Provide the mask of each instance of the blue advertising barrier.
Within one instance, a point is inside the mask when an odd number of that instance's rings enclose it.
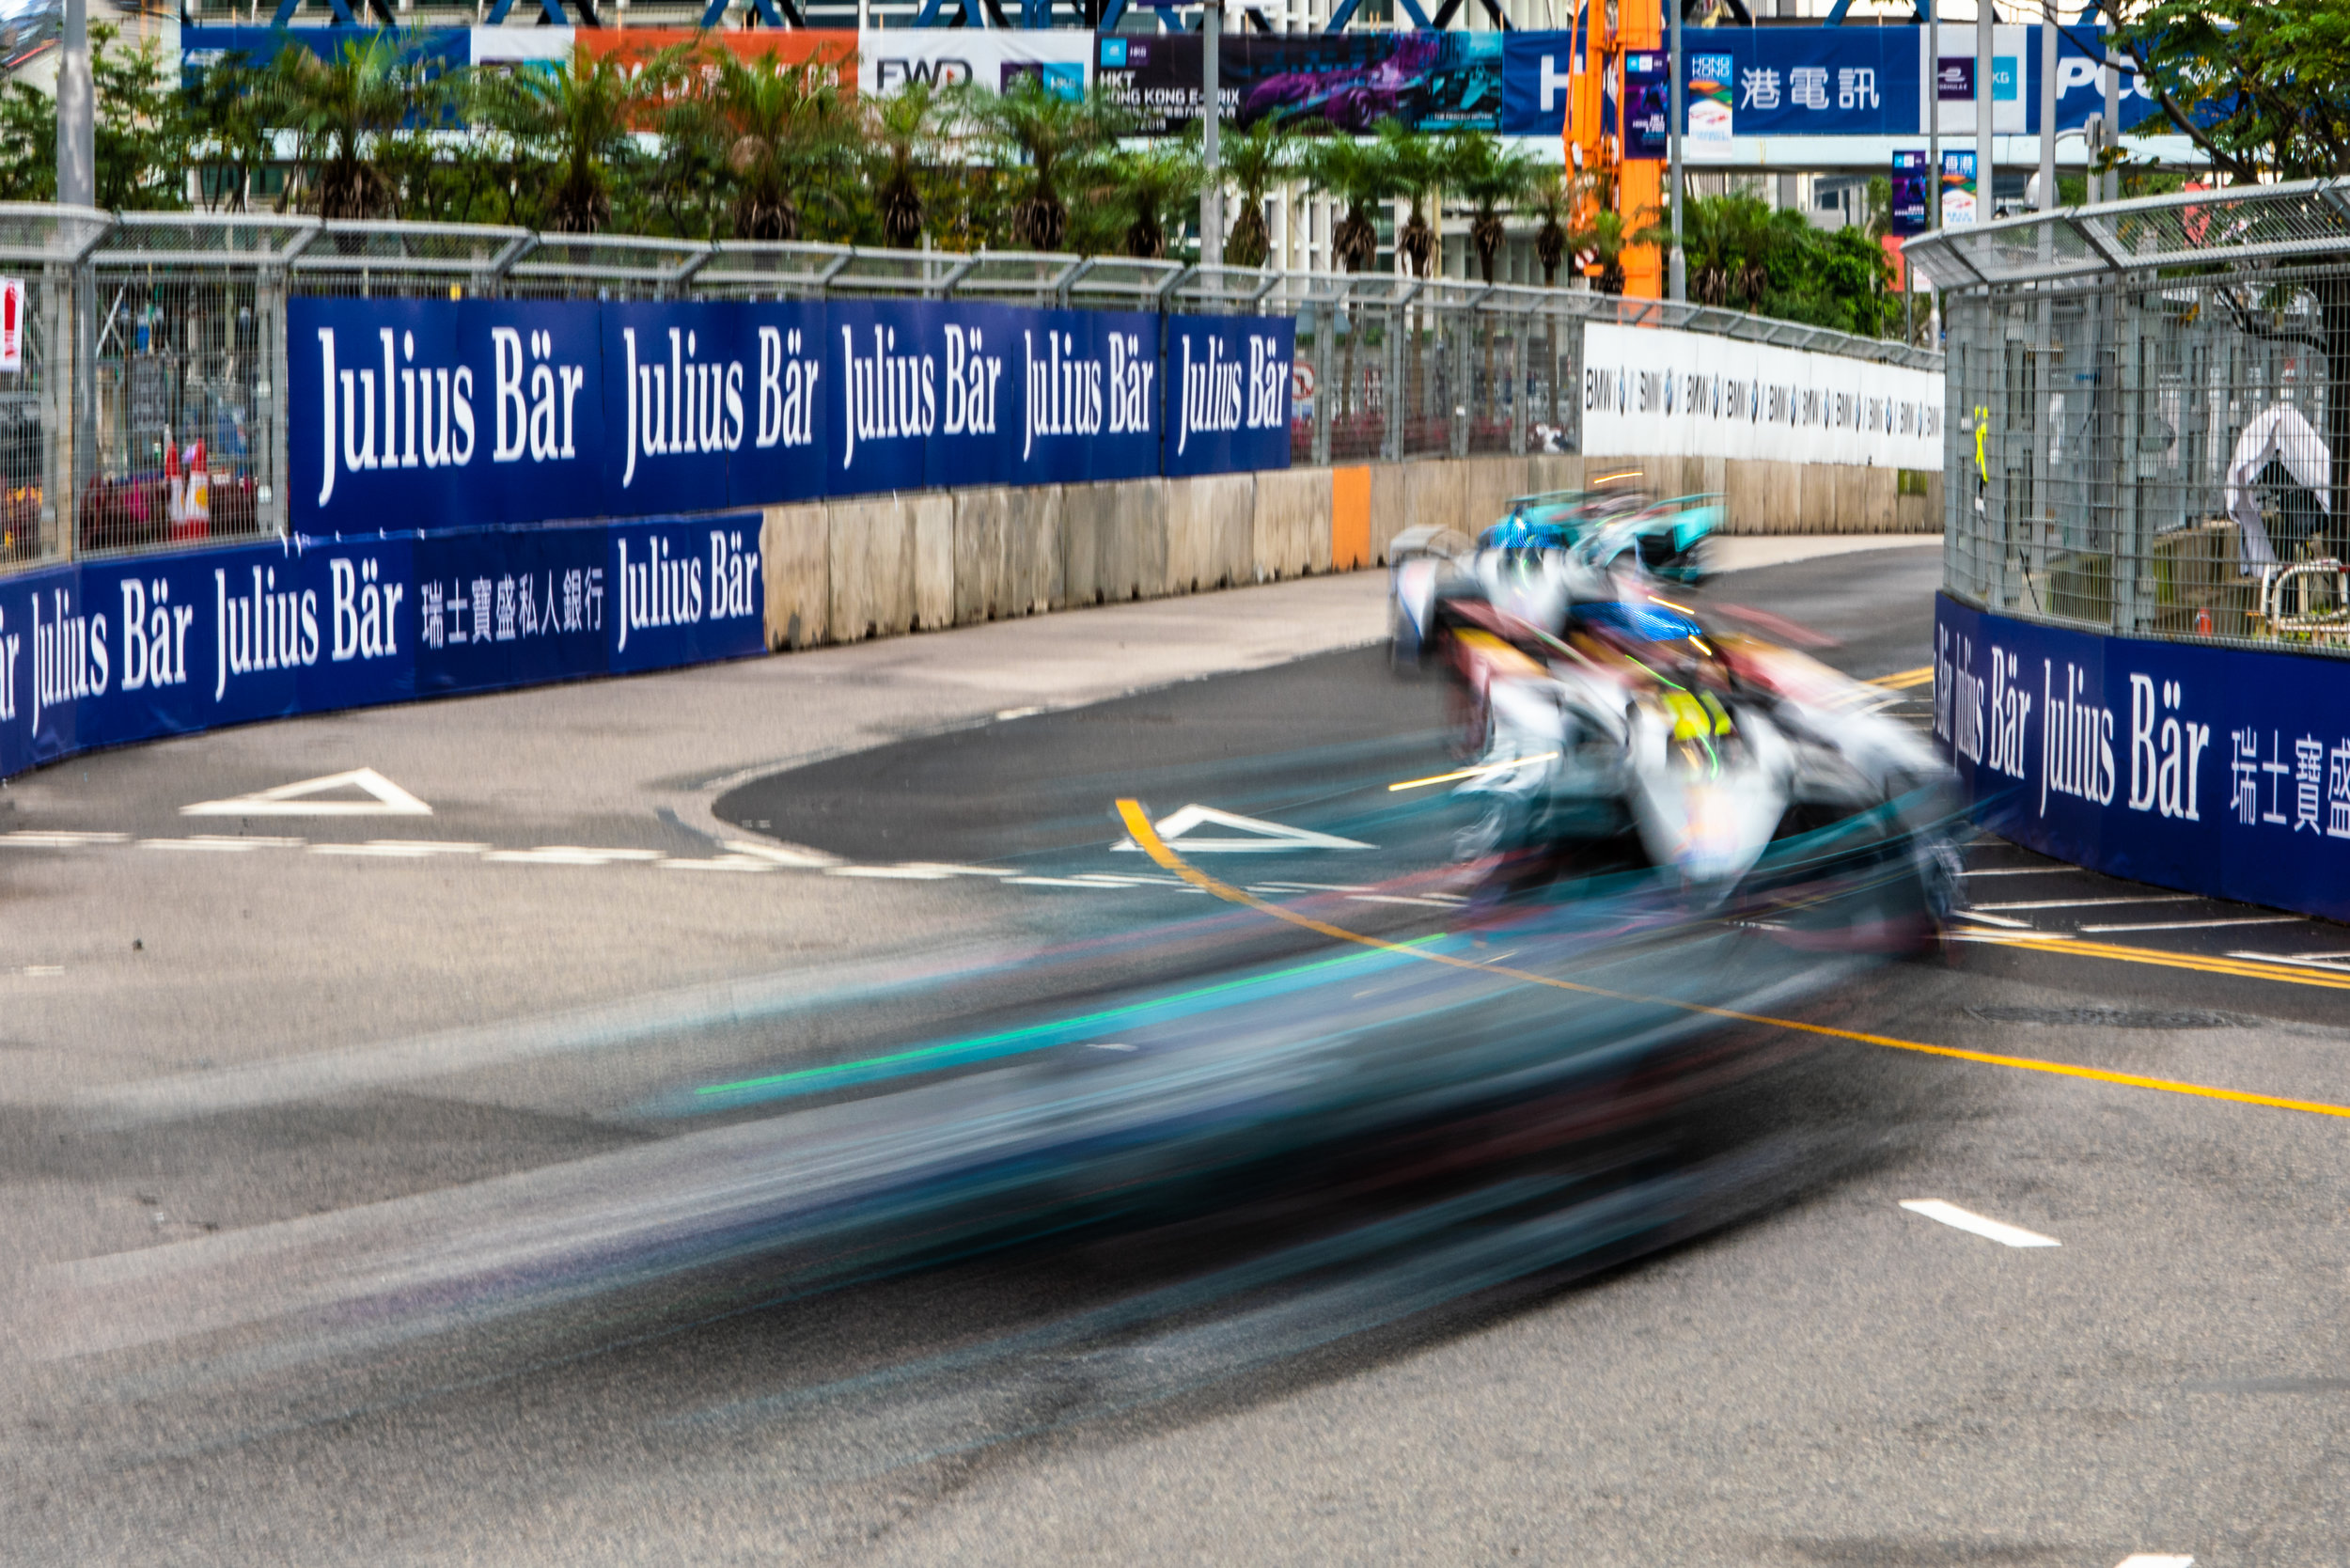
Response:
[[[928,487],[1045,484],[1288,467],[1291,319],[1201,318],[1034,308],[957,301],[728,303],[302,298],[289,302],[291,531],[318,536],[385,525],[442,529],[739,507]]]
[[[2029,848],[2123,877],[2242,902],[2350,920],[2350,660],[2097,635],[2009,619],[1936,596],[1934,732],[1988,827]]]
[[[248,721],[605,674],[655,669],[764,651],[759,513],[605,525],[291,539],[277,543],[84,563],[0,579],[0,777],[88,749]]]

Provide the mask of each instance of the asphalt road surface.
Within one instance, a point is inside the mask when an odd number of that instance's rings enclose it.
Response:
[[[1267,1278],[1261,1266],[1355,1233],[1354,1218],[1250,1214],[1131,1236],[971,1253],[809,1293],[782,1287],[752,1238],[708,1225],[662,1252],[603,1245],[634,1215],[720,1210],[762,1158],[821,1163],[822,1149],[760,1145],[788,1109],[852,1119],[898,1091],[948,1093],[971,1058],[926,1056],[1165,985],[1327,956],[1318,939],[1185,886],[1123,843],[1115,800],[1142,799],[1171,845],[1221,879],[1364,932],[1440,930],[1458,905],[1443,792],[1386,788],[1443,769],[1436,692],[1386,672],[1378,579],[1368,574],[1068,615],[669,675],[253,728],[74,760],[0,791],[0,1158],[8,1247],[0,1266],[0,1560],[32,1562],[1505,1562],[1731,1564],[2309,1564],[2350,1560],[2344,1157],[2350,1082],[2350,931],[2095,877],[1991,839],[1967,847],[1969,908],[1945,955],[1853,974],[1819,1015],[1888,1043],[1810,1039],[1751,1118],[1828,1141],[1794,1180],[1762,1181],[1669,1245],[1480,1275],[1480,1221],[1384,1243],[1375,1264]],[[1935,551],[1903,548],[1734,573],[1711,590],[1833,634],[1825,659],[1890,686],[1921,722]]]

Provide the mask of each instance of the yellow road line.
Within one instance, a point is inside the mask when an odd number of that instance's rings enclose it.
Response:
[[[2350,1120],[2350,1106],[2248,1092],[2035,1058],[1984,1053],[1661,997],[1642,996],[1553,978],[1496,964],[1486,964],[1366,935],[1308,917],[1224,883],[1194,868],[1161,840],[1138,800],[1120,799],[1116,808],[1135,843],[1162,868],[1212,895],[1331,938],[1432,963],[1606,999],[1668,1007],[1698,1014],[1953,1059],[2229,1102]],[[2090,945],[2066,943],[2050,950],[2076,952]],[[2132,954],[2144,949],[2118,949]]]
[[[1902,690],[1931,683],[1935,673],[1932,665],[1877,678],[1870,682],[1885,689]]]
[[[2350,975],[2328,975],[2254,961],[2170,952],[2115,944],[1978,931],[1967,933],[1968,940],[1982,944],[2083,956],[2329,989],[2350,990]]]

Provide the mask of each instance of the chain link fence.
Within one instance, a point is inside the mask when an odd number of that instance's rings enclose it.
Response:
[[[1940,357],[1910,347],[1719,310],[1563,290],[1368,274],[1286,274],[1123,259],[1000,253],[887,252],[803,243],[700,243],[634,237],[543,235],[514,228],[231,214],[118,214],[41,205],[0,206],[0,268],[24,274],[21,368],[0,372],[0,569],[84,556],[280,535],[287,525],[286,302],[294,295],[537,299],[980,299],[1016,305],[1141,312],[1294,316],[1298,327],[1291,453],[1298,464],[1579,450],[1582,327],[1592,321],[1667,326],[1931,369]]]
[[[2312,181],[2237,191],[2186,193],[1996,224],[1912,243],[1911,256],[1943,290],[1947,339],[1946,587],[1982,608],[2114,632],[2350,650],[2350,182]]]

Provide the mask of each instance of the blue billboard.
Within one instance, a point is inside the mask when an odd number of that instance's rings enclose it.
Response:
[[[964,301],[639,302],[302,298],[289,302],[290,516],[296,534],[470,527],[733,508],[928,487],[1064,483],[1289,465],[1286,393],[1294,322],[1275,318],[1168,319],[1147,314],[1042,309]],[[1181,430],[1167,428],[1188,366],[1214,384]],[[1244,364],[1245,402],[1225,397],[1225,382]],[[1279,381],[1279,439],[1260,439],[1273,412]]]
[[[2350,919],[2350,661],[2303,653],[2264,651],[2098,635],[2008,619],[1936,596],[1934,734],[1990,828],[2029,847],[2113,874],[2217,897]]]
[[[763,581],[758,512],[621,524],[294,539],[259,545],[77,564],[0,579],[0,777],[78,751],[254,720],[729,658],[763,651]]]

